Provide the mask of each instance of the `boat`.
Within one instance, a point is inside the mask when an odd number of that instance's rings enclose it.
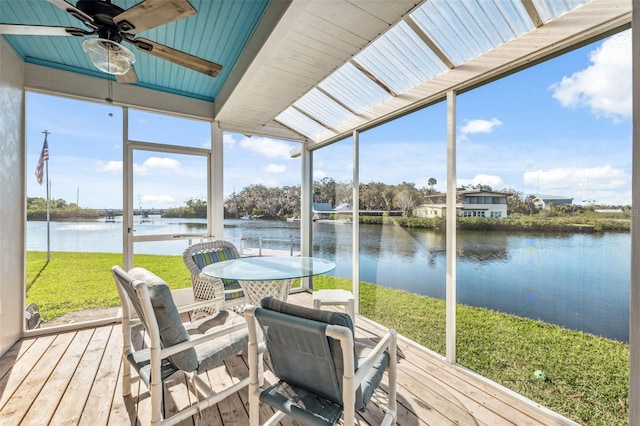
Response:
[[[352,223],[351,219],[318,219],[314,221],[318,223],[326,223],[345,224],[350,224]]]
[[[109,222],[113,223],[116,222],[115,216],[114,212],[110,210],[111,211],[107,211],[105,219],[105,222]]]
[[[301,220],[301,218],[297,217],[289,217],[291,218],[287,218],[287,222],[300,222]]]
[[[251,220],[258,219],[264,217],[264,215],[250,215],[248,214],[241,217],[242,220]]]

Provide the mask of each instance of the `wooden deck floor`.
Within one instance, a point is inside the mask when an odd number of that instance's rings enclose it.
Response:
[[[122,397],[120,378],[121,325],[112,325],[22,340],[14,345],[0,360],[0,425],[60,425],[64,424],[111,425],[148,424],[150,407],[149,394],[144,384],[135,380],[133,397]],[[400,339],[398,347],[399,354],[398,379],[399,426],[435,425],[550,425],[573,424],[558,416],[550,415],[474,377],[463,370],[445,363],[420,348]],[[200,418],[191,419],[183,424],[212,425],[248,425],[248,401],[246,388],[203,412]],[[246,355],[229,357],[223,365],[209,372],[207,378],[214,388],[221,388],[248,375]],[[172,411],[190,404],[193,396],[186,388],[185,377],[178,374],[168,381],[165,388],[165,410]],[[377,406],[387,404],[383,386],[359,421],[360,425],[377,424],[381,418],[381,410]],[[381,332],[368,321],[357,319],[356,338],[373,339]],[[311,306],[311,296],[304,293],[290,296],[290,301]],[[264,417],[269,413],[268,407],[262,407]],[[273,377],[267,372],[266,381],[270,382]],[[284,425],[299,424],[287,420]]]

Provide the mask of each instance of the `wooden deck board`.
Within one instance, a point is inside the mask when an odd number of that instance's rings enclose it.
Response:
[[[115,327],[101,327],[97,328],[78,365],[51,421],[52,424],[77,424],[79,421],[85,409],[92,410],[101,409],[101,404],[89,406],[87,402],[91,388],[95,382],[96,375],[100,366],[110,336]],[[110,398],[106,397],[103,402],[105,404],[110,404]]]
[[[112,325],[49,336],[25,339],[17,343],[0,358],[0,425],[25,424],[147,425],[150,418],[149,391],[132,371],[132,395],[123,398],[121,371],[121,325]],[[447,425],[561,425],[565,423],[560,416],[552,416],[482,380],[401,338],[398,345],[398,425],[405,426]],[[248,393],[246,388],[202,412],[201,416],[183,421],[181,425],[200,425],[223,426],[248,424]],[[200,375],[216,391],[245,378],[248,374],[246,353],[229,358],[215,369]],[[196,401],[186,375],[178,374],[165,384],[165,412],[169,414]],[[358,425],[378,424],[387,405],[387,379],[385,375],[382,387],[375,393],[365,413],[357,413]],[[356,321],[356,339],[374,342],[382,331],[372,323],[360,317]],[[290,302],[311,306],[311,296],[304,293],[290,296]],[[274,413],[270,407],[261,405],[261,422]],[[280,423],[284,426],[300,426],[299,422],[287,417]],[[136,345],[144,342],[144,333],[135,333]],[[265,382],[272,383],[275,377],[266,369]]]
[[[25,378],[4,406],[0,412],[0,417],[6,425],[14,424],[18,425],[22,424],[22,420],[44,386],[47,382],[53,371],[69,346],[73,339],[74,334],[68,333],[57,335],[53,342],[33,366]]]
[[[35,425],[44,425],[49,423],[60,401],[67,389],[69,383],[94,333],[94,329],[87,329],[79,332],[75,335],[69,347],[49,378],[31,407],[22,421],[24,424]]]

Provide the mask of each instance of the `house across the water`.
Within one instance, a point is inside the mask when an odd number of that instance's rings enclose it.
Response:
[[[457,216],[464,217],[497,218],[507,218],[507,199],[511,194],[507,193],[486,191],[482,190],[464,190],[456,192],[456,206]],[[425,197],[425,202],[413,210],[413,215],[417,217],[444,217],[446,214],[446,193],[441,194],[431,195]]]

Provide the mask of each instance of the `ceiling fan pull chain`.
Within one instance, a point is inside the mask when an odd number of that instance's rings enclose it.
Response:
[[[112,104],[113,102],[113,82],[110,76],[108,79],[108,91],[107,96],[105,99],[107,103]],[[108,60],[108,65],[109,71],[111,68],[110,59],[111,55],[109,53],[108,57],[107,62]]]

